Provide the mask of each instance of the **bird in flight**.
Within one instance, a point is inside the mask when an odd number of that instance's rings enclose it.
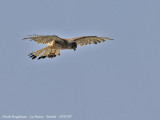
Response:
[[[23,39],[30,39],[32,42],[32,40],[38,43],[39,44],[48,44],[47,46],[41,49],[36,51],[29,54],[30,58],[34,59],[38,57],[38,60],[44,58],[49,57],[47,58],[52,58],[57,56],[55,55],[60,55],[60,50],[73,49],[75,51],[77,47],[77,45],[84,46],[82,45],[87,45],[92,43],[95,44],[102,42],[104,42],[106,40],[114,40],[106,37],[89,36],[83,36],[69,39],[67,38],[61,38],[55,35],[49,35],[45,36],[39,35],[32,35],[29,37]]]

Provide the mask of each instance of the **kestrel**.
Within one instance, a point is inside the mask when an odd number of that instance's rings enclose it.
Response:
[[[38,43],[39,44],[48,44],[47,46],[41,49],[36,51],[29,54],[30,58],[35,59],[37,56],[38,58],[38,60],[42,58],[47,58],[45,57],[52,58],[57,56],[55,55],[60,55],[60,50],[71,49],[73,49],[75,51],[77,47],[77,45],[84,46],[82,45],[87,45],[92,43],[95,44],[102,42],[104,42],[106,40],[114,40],[106,37],[89,36],[83,36],[69,39],[67,38],[61,38],[55,35],[44,36],[38,35],[33,35],[33,36],[26,38],[23,39],[30,39]]]

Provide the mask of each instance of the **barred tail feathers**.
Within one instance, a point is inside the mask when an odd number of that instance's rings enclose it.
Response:
[[[35,59],[37,56],[39,61],[39,59],[43,59],[47,57],[50,58],[56,57],[56,55],[60,55],[60,49],[53,49],[48,46],[46,47],[36,51],[29,54],[30,58]],[[41,57],[38,57],[39,56]]]
[[[34,59],[39,56],[45,51],[49,49],[48,45],[47,47],[41,49],[36,51],[29,54],[30,58]]]

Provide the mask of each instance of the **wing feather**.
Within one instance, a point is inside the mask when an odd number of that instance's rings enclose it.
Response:
[[[89,36],[83,36],[81,37],[72,38],[71,40],[75,41],[75,42],[81,46],[91,44],[91,43],[96,44],[102,42],[104,42],[106,40],[114,40],[106,37]]]
[[[46,36],[36,35],[34,36],[26,38],[23,39],[31,39],[32,42],[32,40],[38,43],[39,44],[46,44],[56,40],[62,40],[62,39],[55,35]]]

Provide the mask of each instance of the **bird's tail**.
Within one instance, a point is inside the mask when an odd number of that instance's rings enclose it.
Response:
[[[46,47],[31,53],[29,54],[30,58],[35,59],[36,57],[38,57],[38,61],[40,59],[48,57],[48,58],[53,58],[53,57],[56,57],[56,55],[60,55],[60,50],[59,49],[57,50],[57,49],[50,48],[49,46]],[[39,57],[38,57],[39,56]]]

